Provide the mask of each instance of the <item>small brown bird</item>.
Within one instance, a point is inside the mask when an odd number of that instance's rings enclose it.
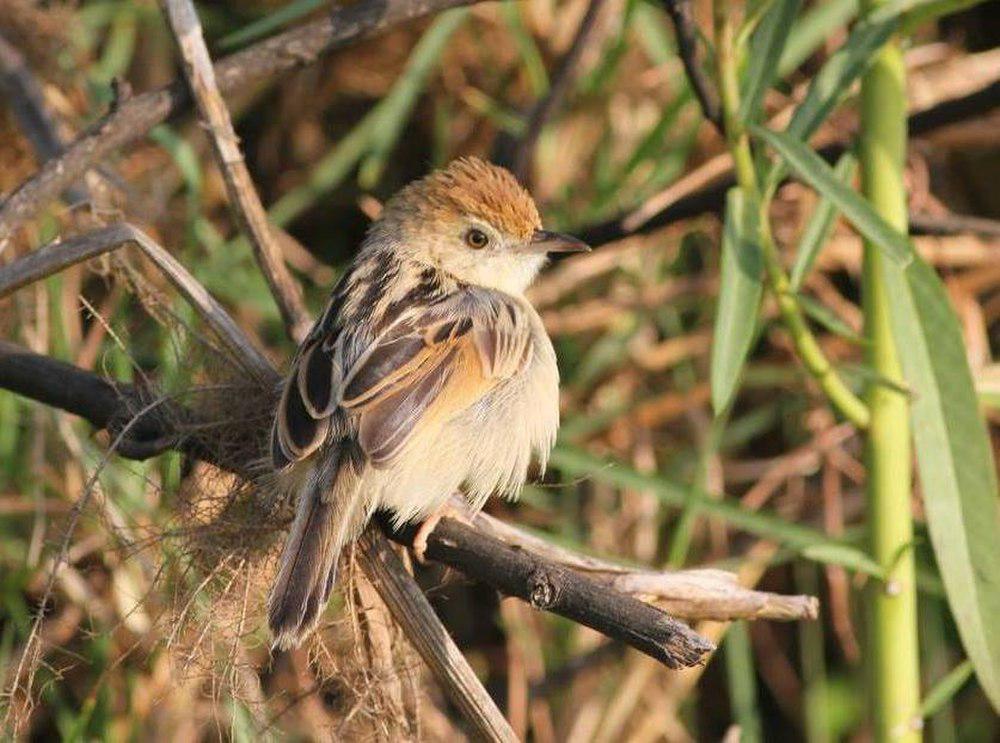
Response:
[[[297,494],[297,512],[282,553],[278,574],[269,599],[269,624],[277,647],[294,647],[316,626],[334,584],[339,553],[361,530],[375,509],[388,509],[397,525],[434,516],[460,487],[476,509],[492,495],[516,498],[535,456],[543,468],[558,429],[558,372],[553,348],[538,315],[523,295],[550,253],[588,250],[578,239],[543,230],[534,201],[508,171],[474,158],[464,158],[405,187],[392,198],[370,229],[357,256],[334,289],[323,314],[301,346],[286,381],[272,430],[272,459],[281,481]]]

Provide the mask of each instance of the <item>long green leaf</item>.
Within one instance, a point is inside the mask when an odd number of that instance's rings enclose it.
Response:
[[[675,507],[691,507],[696,512],[720,518],[734,527],[761,537],[772,539],[809,558],[824,563],[835,564],[875,576],[883,575],[880,566],[863,551],[847,543],[832,539],[815,529],[789,522],[774,514],[744,509],[739,503],[725,498],[717,499],[702,491],[669,480],[659,475],[643,474],[623,463],[600,459],[581,450],[560,445],[552,453],[550,463],[568,475],[585,476],[614,486],[653,493],[665,504]]]
[[[787,133],[776,132],[753,124],[750,128],[755,136],[763,140],[779,153],[799,176],[822,195],[829,199],[860,232],[877,244],[899,267],[905,267],[913,258],[912,248],[907,238],[896,231],[871,209],[870,205],[856,192],[837,178],[833,170],[810,148]]]
[[[762,98],[776,78],[779,61],[800,6],[802,0],[775,0],[768,9],[751,38],[750,45],[750,52],[739,112],[740,119],[746,122],[759,119]]]
[[[914,253],[908,239],[891,227],[858,195],[837,181],[828,165],[804,145],[784,135],[753,127],[754,133],[777,149],[805,181],[832,200],[863,236],[881,249],[887,287],[892,301],[891,324],[906,380],[914,395],[912,406],[913,433],[929,531],[949,602],[964,645],[982,687],[996,708],[1000,709],[1000,535],[1000,501],[991,447],[965,352],[960,326],[936,271]]]
[[[876,21],[863,21],[856,26],[846,41],[829,59],[814,78],[805,98],[795,111],[786,131],[794,138],[807,140],[848,92],[856,79],[865,71],[875,53],[891,35],[898,25],[898,18],[894,16]]]
[[[916,394],[912,406],[914,440],[930,536],[948,598],[964,646],[983,689],[996,709],[1000,710],[1000,510],[996,473],[986,426],[981,414],[959,324],[944,288],[934,269],[918,257],[905,270],[884,259],[886,283],[893,301],[892,328],[906,379]]]
[[[761,253],[756,240],[758,220],[758,211],[755,205],[746,203],[742,190],[734,187],[728,193],[721,249],[721,267],[720,292],[715,319],[710,368],[711,395],[714,410],[718,415],[728,407],[734,393],[754,336],[763,287]]]
[[[830,237],[838,210],[831,199],[823,196],[811,216],[797,247],[795,261],[790,276],[790,286],[793,291],[798,291],[804,279],[809,273],[821,249]],[[834,168],[834,175],[838,180],[846,185],[850,184],[857,170],[857,159],[849,152],[843,155]]]

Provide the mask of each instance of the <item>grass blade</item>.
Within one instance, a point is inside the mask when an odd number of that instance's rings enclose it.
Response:
[[[796,258],[790,276],[790,286],[793,291],[798,291],[804,279],[809,273],[821,249],[830,237],[837,213],[836,205],[828,197],[822,196],[805,229],[796,250]],[[834,168],[834,175],[841,183],[848,185],[852,182],[857,171],[857,159],[850,153],[844,153]]]
[[[823,44],[835,30],[848,24],[858,13],[859,0],[827,0],[815,4],[802,14],[790,32],[778,64],[778,77],[783,78],[793,72]]]
[[[217,45],[220,50],[227,51],[261,39],[275,32],[281,28],[328,4],[328,0],[293,0],[286,5],[270,10],[267,14],[256,20],[219,39]]]
[[[748,66],[739,112],[740,119],[746,122],[758,120],[764,94],[770,88],[776,77],[779,62],[802,0],[775,0],[769,8],[751,38]]]
[[[712,404],[717,416],[727,408],[733,396],[754,337],[763,288],[762,261],[759,246],[756,241],[758,216],[756,205],[747,204],[741,189],[733,188],[728,193],[721,249],[721,267],[720,290],[712,343],[710,377]]]

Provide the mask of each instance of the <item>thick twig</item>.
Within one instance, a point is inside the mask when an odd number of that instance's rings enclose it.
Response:
[[[502,135],[498,139],[495,147],[496,161],[505,165],[523,182],[528,182],[537,142],[545,125],[553,114],[561,105],[578,73],[580,60],[596,29],[596,22],[607,0],[591,0],[568,50],[559,62],[551,77],[551,82],[547,94],[537,101],[527,114],[525,130],[520,138],[514,141]]]
[[[291,276],[243,157],[228,110],[219,91],[213,66],[205,43],[201,26],[191,0],[161,0],[182,57],[185,76],[209,135],[226,186],[231,208],[244,234],[249,238],[262,272],[269,285],[289,334],[299,342],[309,331],[311,321],[299,286]]]
[[[710,183],[672,201],[656,212],[646,213],[642,208],[575,232],[579,237],[593,246],[620,240],[633,234],[646,233],[680,221],[704,214],[722,211],[726,192],[736,183],[731,166],[724,172],[717,174]],[[911,136],[918,137],[959,121],[989,113],[1000,105],[1000,81],[996,81],[982,89],[955,99],[949,99],[927,109],[912,113],[908,119],[908,128]],[[848,134],[842,139],[819,148],[816,152],[829,162],[836,162],[854,136]],[[633,217],[642,211],[641,221]]]
[[[374,35],[394,25],[450,8],[469,4],[475,0],[364,0],[340,8],[326,17],[279,34],[223,59],[214,68],[220,92],[225,95],[239,92],[284,72],[313,63],[322,56],[356,40]],[[20,224],[34,216],[90,168],[106,159],[117,149],[141,139],[155,126],[185,109],[190,102],[185,83],[176,81],[170,85],[129,99],[116,108],[73,142],[60,157],[50,160],[31,178],[19,187],[0,207],[0,250]]]
[[[724,136],[718,99],[705,73],[698,47],[698,30],[693,17],[691,0],[663,0],[663,5],[674,26],[678,49],[687,77],[705,118]]]
[[[593,628],[612,638],[625,642],[674,669],[697,665],[713,647],[685,625],[656,607],[616,591],[582,574],[546,560],[526,550],[513,547],[454,519],[440,519],[433,532],[434,539],[429,539],[426,554],[429,558],[455,568],[509,595],[521,598],[535,608],[552,612]],[[418,526],[409,524],[396,532],[389,532],[395,540],[411,545]]]

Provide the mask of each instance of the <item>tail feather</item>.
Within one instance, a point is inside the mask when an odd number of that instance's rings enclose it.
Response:
[[[268,601],[268,622],[276,647],[287,649],[298,646],[317,625],[335,582],[338,558],[344,545],[355,537],[363,524],[365,514],[358,487],[359,476],[349,456],[327,458],[328,465],[309,476],[300,492],[296,515],[288,535],[280,560],[279,570]]]

